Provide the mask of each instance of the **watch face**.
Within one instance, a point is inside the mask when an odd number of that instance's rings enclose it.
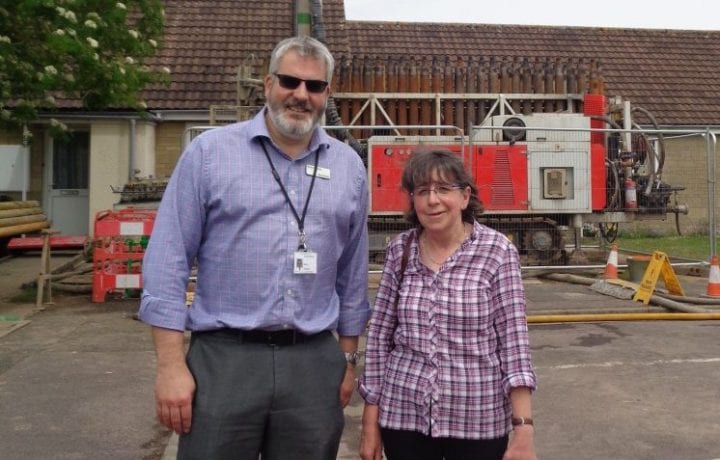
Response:
[[[359,354],[358,352],[345,352],[345,354],[346,362],[354,366],[357,365]]]

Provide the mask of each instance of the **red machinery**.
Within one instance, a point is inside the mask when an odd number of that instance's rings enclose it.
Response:
[[[556,264],[568,262],[566,242],[573,235],[575,247],[579,249],[583,225],[587,223],[598,224],[608,241],[615,238],[618,223],[653,217],[664,217],[668,212],[687,213],[686,206],[670,206],[670,195],[684,187],[672,187],[661,181],[664,152],[663,135],[638,132],[628,118],[632,111],[627,104],[618,104],[607,114],[605,95],[586,95],[584,102],[584,113],[546,113],[499,115],[489,117],[468,136],[373,136],[368,141],[368,170],[371,198],[370,213],[371,250],[381,254],[389,238],[403,228],[402,214],[408,205],[407,194],[400,190],[400,177],[405,162],[417,149],[441,149],[453,151],[460,155],[475,179],[485,211],[478,220],[505,233],[517,245],[525,264]]]

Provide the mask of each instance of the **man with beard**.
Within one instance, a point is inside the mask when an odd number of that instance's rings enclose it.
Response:
[[[164,195],[144,259],[144,290],[139,313],[140,319],[151,325],[157,355],[156,412],[161,423],[180,435],[178,459],[308,459],[336,459],[343,423],[343,409],[353,392],[358,340],[370,313],[367,297],[368,246],[367,225],[368,196],[365,167],[352,149],[330,137],[318,126],[327,102],[334,61],[326,47],[313,38],[295,37],[281,41],[272,52],[268,75],[263,82],[267,105],[253,120],[207,131],[193,140],[179,160]],[[197,279],[193,305],[185,307],[185,291],[193,263],[197,263]],[[189,350],[185,354],[184,333],[191,330]]]

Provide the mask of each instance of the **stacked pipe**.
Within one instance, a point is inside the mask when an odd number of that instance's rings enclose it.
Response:
[[[394,93],[523,94],[582,94],[589,92],[600,94],[605,90],[600,65],[596,60],[549,58],[514,58],[476,57],[465,58],[448,56],[438,57],[385,57],[357,56],[342,56],[335,77],[337,93]],[[447,99],[438,107],[430,100],[402,100],[390,99],[382,101],[383,108],[396,125],[434,124],[439,109],[443,124],[456,126],[465,130],[483,120],[494,101],[490,100],[458,98]],[[513,110],[520,113],[571,111],[582,112],[582,101],[519,99],[512,102]],[[364,98],[342,98],[337,101],[343,124],[350,124],[365,102]],[[370,114],[364,114],[355,124],[368,124]],[[367,137],[368,133],[354,130],[356,137]],[[418,134],[409,131],[405,134]]]
[[[37,201],[9,201],[5,202],[0,202],[0,238],[35,232],[49,227],[50,225],[39,204]]]

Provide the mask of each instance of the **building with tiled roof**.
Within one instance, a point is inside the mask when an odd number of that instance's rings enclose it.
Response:
[[[720,112],[717,108],[715,91],[720,85],[720,31],[702,31],[503,25],[345,21],[342,0],[325,0],[322,6],[328,45],[338,58],[365,56],[379,59],[398,58],[502,59],[523,58],[532,60],[559,59],[571,64],[594,61],[599,63],[605,83],[605,94],[621,96],[649,109],[663,126],[693,126],[720,125]],[[290,2],[266,1],[219,1],[209,2],[198,0],[167,0],[166,5],[166,30],[163,48],[156,63],[171,68],[173,77],[170,86],[147,91],[147,102],[151,110],[207,110],[209,105],[226,105],[236,103],[237,66],[253,58],[265,59],[279,38],[293,34],[294,13]]]
[[[169,86],[154,88],[146,92],[146,102],[151,110],[174,110],[207,111],[210,105],[234,105],[236,100],[237,67],[246,62],[265,61],[279,39],[295,34],[294,1],[236,0],[207,1],[203,0],[165,0],[166,23],[162,49],[153,64],[170,68],[173,75]],[[324,1],[323,14],[329,48],[336,54],[348,51],[347,34],[345,30],[344,7],[342,1]]]
[[[617,95],[649,110],[663,127],[720,128],[720,114],[716,102],[720,79],[720,31],[696,31],[571,27],[347,21],[342,0],[324,0],[323,19],[327,44],[338,60],[336,90],[348,91],[342,64],[359,62],[367,68],[379,64],[389,76],[395,65],[451,65],[465,80],[442,86],[442,92],[494,92],[490,82],[480,88],[483,72],[513,72],[529,68],[527,87],[538,93],[548,92],[530,79],[530,74],[545,65],[564,73],[565,79],[554,87],[558,93],[590,92],[590,80],[600,81],[606,95]],[[67,148],[45,135],[49,115],[31,129],[35,139],[29,148],[29,183],[21,196],[41,201],[49,217],[67,233],[91,233],[94,212],[114,207],[119,200],[115,191],[133,177],[166,177],[172,172],[187,128],[210,121],[210,106],[236,106],[239,101],[238,71],[246,63],[258,75],[277,40],[295,34],[295,2],[270,0],[165,0],[166,24],[161,49],[150,65],[171,69],[170,84],[148,88],[144,93],[149,119],[128,111],[116,110],[100,113],[88,113],[70,105],[53,114],[73,129],[85,151],[76,151],[89,176],[66,193],[47,190],[58,172],[72,178],[68,164],[53,162],[54,153]],[[18,133],[0,133],[0,144],[22,144]],[[355,90],[369,91],[362,79],[354,78]],[[71,197],[84,198],[84,204],[64,204]],[[693,146],[693,154],[700,158],[705,150]],[[65,213],[73,209],[85,209],[81,216]],[[478,87],[469,84],[471,74],[477,77]],[[9,191],[10,196],[19,197],[20,191]],[[691,177],[698,172],[689,170],[683,174]],[[88,189],[74,196],[75,189]]]

